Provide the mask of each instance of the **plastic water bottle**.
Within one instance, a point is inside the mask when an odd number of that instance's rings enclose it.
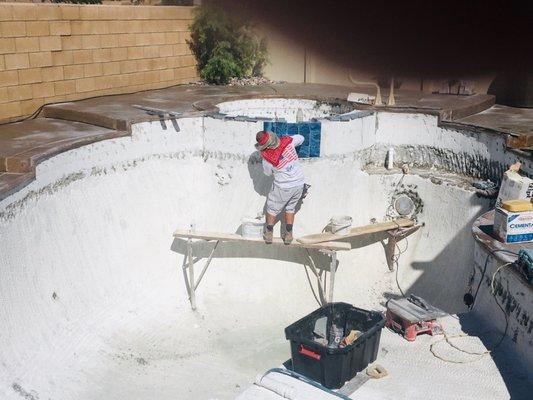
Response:
[[[303,122],[304,116],[303,117],[303,112],[301,108],[298,108],[296,115],[296,122]]]

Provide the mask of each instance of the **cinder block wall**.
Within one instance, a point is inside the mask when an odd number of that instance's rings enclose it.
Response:
[[[195,60],[186,43],[189,34],[188,30],[194,7],[133,6],[0,3],[0,121],[10,121],[32,114],[42,105],[48,103],[81,99],[99,95],[124,93],[170,86],[174,84],[187,83],[198,79]]]

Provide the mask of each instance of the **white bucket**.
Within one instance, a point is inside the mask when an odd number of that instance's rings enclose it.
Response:
[[[260,220],[253,218],[248,218],[244,217],[242,221],[241,230],[241,235],[246,238],[256,239],[257,238],[262,238],[264,222]]]
[[[332,216],[329,224],[331,228],[332,233],[339,235],[345,235],[349,234],[351,227],[352,221],[352,217],[344,215]]]

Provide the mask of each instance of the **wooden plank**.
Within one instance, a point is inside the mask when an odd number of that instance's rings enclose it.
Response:
[[[262,239],[254,239],[242,237],[241,235],[228,233],[204,232],[199,231],[192,233],[187,230],[179,230],[179,229],[174,232],[174,237],[179,238],[209,240],[232,241],[246,242],[260,244],[265,244]],[[281,245],[289,247],[305,248],[318,249],[337,250],[341,251],[346,250],[351,250],[351,245],[347,243],[336,242],[332,243],[325,241],[318,244],[310,243],[301,243],[294,241],[289,245],[284,245],[282,238],[274,238],[272,245]]]
[[[375,233],[386,231],[393,229],[406,227],[410,227],[414,225],[414,221],[406,218],[401,218],[396,220],[378,223],[352,228],[347,235],[339,235],[331,233],[325,233],[308,235],[297,239],[300,243],[307,244],[316,244],[324,242],[335,241]]]

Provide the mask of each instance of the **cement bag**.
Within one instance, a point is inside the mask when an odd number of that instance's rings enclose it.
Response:
[[[533,180],[524,176],[513,170],[507,170],[504,174],[496,203],[496,207],[501,207],[501,202],[508,200],[513,200],[517,199],[524,200],[530,200],[533,193]]]

